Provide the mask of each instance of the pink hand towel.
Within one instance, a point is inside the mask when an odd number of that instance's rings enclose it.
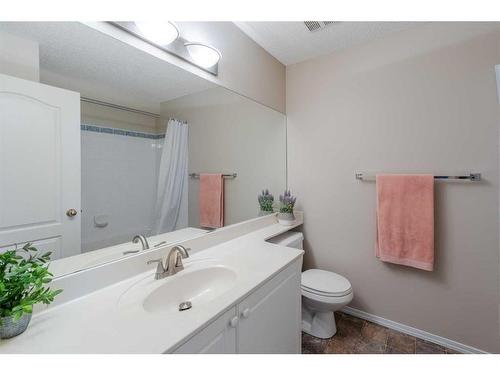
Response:
[[[200,177],[199,203],[200,211],[200,226],[210,228],[221,228],[224,224],[224,186],[222,174],[201,174]]]
[[[429,271],[433,271],[434,255],[434,179],[432,175],[376,175],[377,201],[377,229],[376,256],[382,261],[409,266]]]

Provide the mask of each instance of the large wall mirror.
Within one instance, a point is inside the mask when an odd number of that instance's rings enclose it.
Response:
[[[145,249],[186,240],[215,229],[256,217],[259,213],[257,194],[266,187],[277,194],[286,187],[286,120],[284,115],[250,99],[223,88],[79,23],[73,22],[50,23],[13,22],[0,24],[0,31],[39,43],[40,56],[40,83],[47,85],[39,98],[34,86],[40,84],[2,76],[0,88],[0,108],[2,115],[0,127],[0,251],[21,247],[29,241],[42,250],[53,251],[52,271],[59,276],[130,256]],[[206,225],[206,206],[207,182],[205,174],[224,174],[222,206],[220,225]],[[77,106],[53,104],[73,100],[70,94],[66,99],[60,88],[79,93]]]

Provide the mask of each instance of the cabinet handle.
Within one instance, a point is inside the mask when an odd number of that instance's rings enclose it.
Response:
[[[248,318],[250,315],[250,309],[248,308],[246,308],[242,311],[241,316],[243,318]]]
[[[232,318],[229,323],[230,327],[235,328],[237,325],[239,320],[237,316],[236,316]]]

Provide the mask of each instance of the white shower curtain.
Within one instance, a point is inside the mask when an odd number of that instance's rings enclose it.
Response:
[[[172,231],[179,227],[180,216],[186,217],[186,213],[181,212],[186,206],[183,202],[187,199],[188,157],[188,125],[179,121],[174,119],[170,119],[167,125],[167,129],[161,157],[158,178],[158,183],[157,196],[155,208],[155,218],[153,228],[155,234],[158,234]]]

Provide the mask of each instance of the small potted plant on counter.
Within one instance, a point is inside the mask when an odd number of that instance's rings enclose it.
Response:
[[[269,191],[268,189],[264,189],[258,196],[258,200],[260,207],[260,211],[259,216],[263,216],[265,215],[272,214],[273,212],[274,197],[273,196]]]
[[[52,280],[52,275],[48,269],[48,263],[50,260],[51,251],[41,254],[29,243],[22,248],[22,251],[10,250],[0,254],[0,339],[6,339],[19,335],[25,331],[31,319],[32,311],[34,305],[40,303],[49,304],[53,301],[55,296],[62,292],[62,290],[52,290],[47,286]]]
[[[284,194],[279,196],[280,204],[280,208],[278,216],[278,220],[280,224],[288,226],[293,225],[295,221],[295,217],[293,212],[295,203],[297,198],[292,196],[290,190],[285,190]]]

